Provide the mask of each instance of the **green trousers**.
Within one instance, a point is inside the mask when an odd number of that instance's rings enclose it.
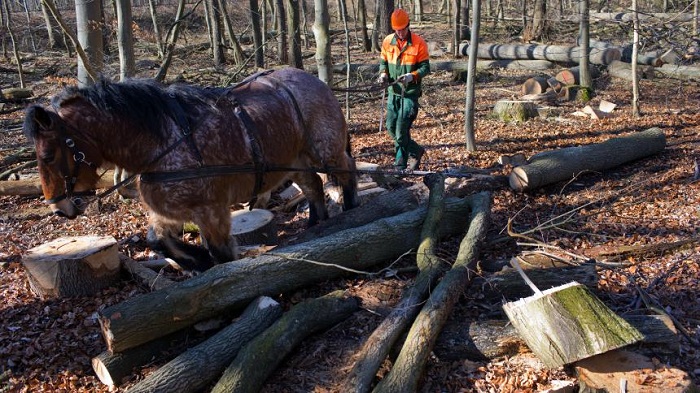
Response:
[[[406,169],[409,156],[415,157],[423,148],[411,139],[410,132],[413,123],[417,116],[419,106],[417,97],[404,97],[391,93],[388,95],[387,106],[386,125],[388,133],[393,138],[395,149],[395,161],[394,165],[399,169]]]

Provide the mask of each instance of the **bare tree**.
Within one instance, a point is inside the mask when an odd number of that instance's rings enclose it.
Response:
[[[27,5],[27,0],[22,0],[22,5],[24,9],[27,22],[27,26],[28,32],[34,53],[36,53],[37,49],[35,41],[34,34],[32,30],[32,24],[29,9]]]
[[[303,60],[301,50],[299,15],[299,0],[287,0],[287,10],[288,14],[287,18],[290,41],[289,50],[289,64],[294,67],[303,69]]]
[[[162,60],[164,57],[164,46],[161,35],[158,22],[158,16],[155,1],[157,0],[148,0],[150,13],[152,18],[153,30],[156,41],[158,56]]]
[[[382,1],[378,1],[379,7],[379,41],[380,45],[383,37],[393,32],[390,21],[391,14],[395,7],[394,0],[388,0]]]
[[[315,21],[313,27],[314,36],[316,41],[316,52],[315,57],[317,65],[319,79],[330,85],[333,77],[329,32],[330,15],[329,17],[327,0],[314,0],[315,8]]]
[[[225,58],[222,41],[221,14],[218,0],[206,0],[206,2],[208,13],[208,17],[211,33],[210,35],[214,66],[217,68],[221,67],[225,62]]]
[[[168,69],[171,62],[175,47],[179,34],[181,23],[186,17],[194,12],[202,0],[198,0],[193,6],[191,11],[185,15],[185,0],[179,0],[174,22],[172,24],[166,34],[166,38],[165,57],[154,79],[162,82],[167,74]]]
[[[226,5],[226,0],[218,0],[219,8],[221,12],[225,30],[227,35],[229,39],[229,50],[232,54],[234,63],[238,65],[242,65],[244,61],[244,54],[239,42],[234,33],[232,25],[228,11]]]
[[[465,108],[465,135],[466,149],[471,152],[476,150],[474,123],[475,91],[475,80],[477,53],[479,38],[481,1],[474,1],[472,9],[473,9],[472,24],[469,49],[468,70],[466,89]]]
[[[251,17],[253,38],[254,42],[255,65],[259,68],[264,68],[264,62],[263,41],[260,23],[260,11],[258,7],[258,0],[249,0],[250,15]]]
[[[287,34],[288,36],[286,17],[283,0],[275,0],[276,4],[277,13],[278,35],[278,52],[279,62],[284,64],[288,62],[288,43]]]
[[[120,63],[120,80],[124,80],[135,75],[135,63],[132,28],[132,12],[130,0],[116,0],[117,9],[118,31],[118,44]]]
[[[365,52],[370,52],[372,48],[371,44],[371,40],[368,34],[367,25],[367,15],[365,3],[365,0],[358,0],[358,17],[360,25],[361,32],[362,38],[362,47]]]
[[[76,0],[75,3],[77,35],[78,40],[86,55],[90,65],[86,65],[82,58],[78,56],[78,73],[77,77],[79,86],[87,86],[93,84],[95,80],[90,75],[86,67],[90,67],[97,72],[102,72],[104,61],[102,29],[102,11],[101,2],[89,0]]]
[[[452,0],[452,8],[455,12],[453,13],[452,24],[452,42],[453,54],[456,58],[459,54],[459,44],[461,39],[460,35],[461,31],[460,24],[461,26],[460,18],[461,20],[461,12],[458,11],[461,9],[461,0]]]
[[[524,41],[540,41],[546,30],[547,13],[546,0],[535,0],[533,16],[531,22],[528,23],[524,33]]]
[[[590,39],[589,29],[590,25],[589,20],[589,0],[579,0],[580,8],[580,37],[581,35],[580,50],[581,56],[579,64],[580,78],[580,87],[581,97],[583,101],[588,101],[592,93],[592,81],[590,69],[589,53]]]
[[[12,21],[11,14],[9,7],[9,0],[2,1],[3,5],[5,27],[10,39],[12,45],[14,57],[17,64],[18,76],[20,87],[24,89],[25,85],[23,73],[22,60],[19,54],[19,52],[13,31]]]
[[[639,117],[641,114],[639,104],[639,76],[637,72],[638,65],[636,60],[638,56],[639,38],[639,29],[640,27],[638,10],[637,5],[637,0],[632,0],[632,11],[634,15],[633,30],[632,59],[631,63],[632,83],[633,96],[632,99],[632,113],[634,117]]]

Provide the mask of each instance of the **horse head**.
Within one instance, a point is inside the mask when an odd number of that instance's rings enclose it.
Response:
[[[26,111],[23,128],[26,137],[34,142],[40,179],[45,200],[55,214],[72,219],[83,213],[88,204],[84,197],[94,195],[95,186],[99,177],[97,170],[99,164],[96,152],[86,140],[80,136],[78,130],[61,117],[58,113],[38,105],[32,105]]]

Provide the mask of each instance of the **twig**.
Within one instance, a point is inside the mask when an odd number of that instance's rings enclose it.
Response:
[[[653,298],[644,290],[635,284],[636,289],[646,306],[646,307],[655,312],[659,314],[668,316],[673,322],[676,327],[686,338],[693,345],[700,348],[700,342],[692,336],[690,332],[681,324],[679,320],[672,315],[666,312],[661,304],[657,300]]]

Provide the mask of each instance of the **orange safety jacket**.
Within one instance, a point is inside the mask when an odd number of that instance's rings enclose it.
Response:
[[[417,34],[411,32],[400,48],[396,34],[389,34],[383,41],[381,49],[381,55],[379,73],[388,73],[390,83],[395,81],[398,77],[409,72],[413,74],[413,81],[406,86],[406,90],[403,96],[413,97],[417,97],[421,95],[421,79],[430,73],[429,58],[428,48],[426,42]],[[401,86],[393,85],[389,90],[395,94],[401,94]]]

